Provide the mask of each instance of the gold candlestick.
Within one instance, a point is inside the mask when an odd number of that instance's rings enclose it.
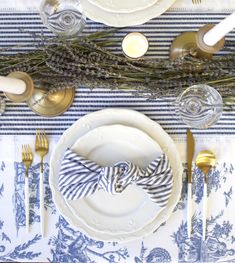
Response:
[[[203,39],[205,34],[212,28],[215,26],[211,24],[208,24],[200,28],[198,32],[186,32],[176,37],[172,43],[170,50],[170,58],[174,60],[175,59],[179,57],[182,57],[186,55],[191,55],[195,57],[202,58],[211,59],[214,53],[218,52],[224,45],[225,39],[223,38],[219,41],[213,46],[207,46]]]
[[[47,94],[47,90],[43,88],[35,88],[31,98],[27,101],[28,106],[30,107],[32,111],[36,113],[38,115],[46,117],[54,117],[63,114],[71,105],[74,99],[75,93],[75,89],[73,88],[67,88],[63,90],[56,91],[52,93]]]

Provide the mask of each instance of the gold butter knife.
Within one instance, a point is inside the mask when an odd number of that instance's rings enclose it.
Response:
[[[188,237],[192,236],[191,235],[191,231],[192,227],[191,222],[192,212],[191,214],[192,209],[191,205],[192,199],[192,164],[194,153],[195,144],[193,135],[189,128],[188,130],[187,128],[187,176],[188,182],[187,193],[188,197],[187,202],[187,227]]]

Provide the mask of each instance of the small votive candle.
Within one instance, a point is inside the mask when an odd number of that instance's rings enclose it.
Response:
[[[122,42],[122,49],[125,55],[130,58],[135,59],[141,58],[147,51],[148,49],[148,41],[146,37],[141,33],[137,32],[133,32],[126,35]]]

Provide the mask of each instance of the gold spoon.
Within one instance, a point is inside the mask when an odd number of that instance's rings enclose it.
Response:
[[[207,201],[206,203],[207,197],[207,175],[209,171],[216,163],[216,157],[214,153],[210,151],[206,150],[200,151],[196,158],[196,166],[202,170],[204,175],[204,180],[203,199],[203,218],[202,223],[203,229],[202,238],[204,242],[206,235],[206,223]]]

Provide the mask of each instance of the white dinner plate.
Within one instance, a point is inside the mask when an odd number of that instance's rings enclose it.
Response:
[[[109,12],[120,13],[124,13],[135,12],[151,6],[159,0],[156,0],[112,0],[87,0],[90,2],[94,5],[97,6],[102,9]]]
[[[158,16],[165,12],[176,0],[159,0],[154,4],[151,6],[141,10],[135,12],[125,13],[115,13],[106,11],[95,5],[87,0],[80,0],[84,14],[89,18],[97,22],[103,23],[109,26],[117,27],[121,27],[139,25],[144,23],[148,21],[153,18]]]
[[[134,185],[130,185],[121,193],[116,195],[112,195],[102,190],[98,191],[89,197],[78,200],[66,200],[67,204],[75,215],[87,225],[92,228],[103,233],[116,234],[135,232],[143,227],[150,222],[154,220],[162,208],[152,201],[142,189]],[[71,149],[78,154],[103,166],[111,166],[120,161],[129,161],[141,167],[145,167],[153,160],[162,154],[162,151],[158,144],[145,133],[138,129],[121,125],[112,125],[95,128],[78,139]]]
[[[76,229],[97,240],[110,241],[125,242],[141,238],[151,233],[169,218],[180,198],[182,183],[182,174],[183,170],[179,154],[173,141],[170,137],[161,127],[161,126],[144,115],[136,111],[124,109],[107,109],[91,113],[79,119],[68,129],[64,133],[55,147],[51,156],[50,165],[50,172],[49,181],[52,193],[53,200],[58,210],[69,223]],[[115,234],[113,233],[104,233],[89,227],[73,213],[60,192],[58,188],[58,177],[62,158],[66,149],[72,147],[77,140],[84,135],[95,128],[107,125],[113,125],[116,124],[120,124],[136,128],[141,130],[158,143],[164,153],[167,155],[173,170],[173,185],[172,192],[166,207],[162,209],[155,219],[141,229],[135,232]]]

